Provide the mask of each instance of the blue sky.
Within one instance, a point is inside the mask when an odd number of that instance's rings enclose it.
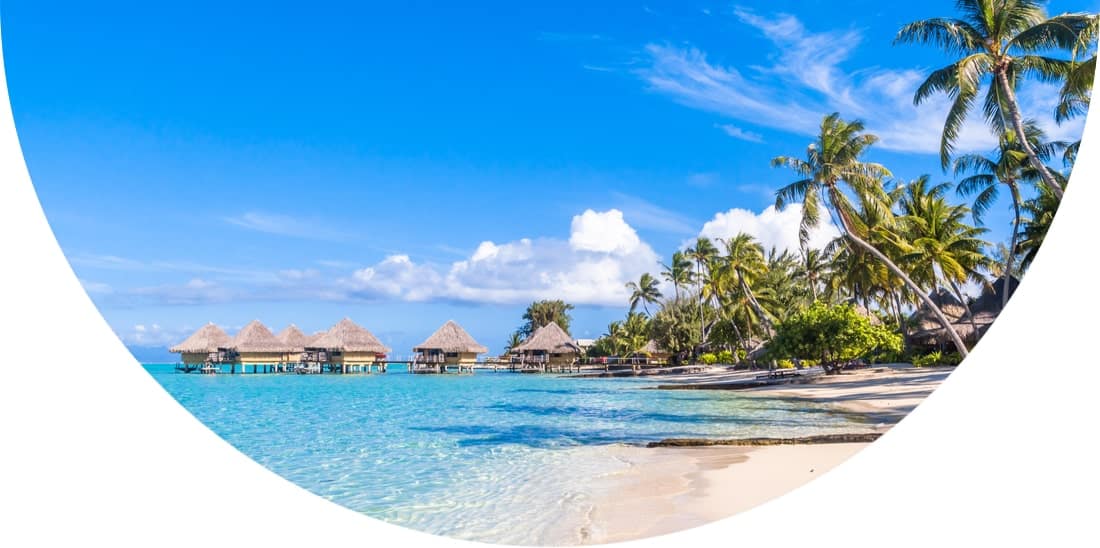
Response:
[[[447,319],[455,319],[495,352],[500,349],[530,300],[556,296],[577,304],[574,336],[595,337],[625,312],[623,281],[651,272],[687,239],[749,231],[770,245],[792,245],[797,211],[767,212],[776,188],[793,177],[768,165],[776,154],[801,155],[822,115],[834,111],[862,119],[883,141],[869,156],[908,180],[927,172],[944,181],[936,153],[944,102],[912,107],[912,91],[924,76],[947,61],[932,48],[889,45],[898,27],[914,19],[952,14],[952,1],[914,3],[773,1],[733,3],[690,2],[404,3],[233,4],[190,2],[184,7],[145,3],[50,4],[5,1],[2,14],[5,60],[13,109],[28,166],[53,229],[81,281],[116,331],[142,358],[178,340],[208,320],[234,329],[257,317],[276,330],[293,321],[307,331],[322,330],[347,315],[369,328],[402,354]],[[1020,93],[1026,115],[1049,119],[1050,88],[1032,84]],[[992,144],[983,127],[974,123],[961,137],[961,147],[985,151]],[[991,240],[1007,239],[1008,202],[987,217]],[[1054,138],[1077,139],[1080,120],[1047,129]],[[1055,2],[1050,12],[1097,10],[1094,2]]]

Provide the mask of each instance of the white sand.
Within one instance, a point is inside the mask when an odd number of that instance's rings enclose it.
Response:
[[[581,534],[585,544],[594,544],[630,540],[674,532],[718,520],[748,509],[791,491],[832,468],[867,445],[863,443],[765,446],[761,447],[721,446],[690,448],[651,448],[619,446],[608,448],[617,457],[630,465],[621,472],[601,479],[594,486],[593,509]],[[876,430],[888,428],[909,413],[948,376],[952,368],[905,368],[883,367],[831,376],[822,376],[807,384],[783,385],[743,390],[744,395],[788,398],[834,404],[849,412],[866,414]],[[714,382],[711,375],[701,374],[687,382]]]
[[[750,447],[652,448],[632,447],[615,447],[618,456],[632,465],[624,472],[605,479],[598,485],[590,524],[584,533],[586,545],[629,540],[670,533],[702,525],[744,511],[788,492],[825,472],[868,444],[851,444],[797,445]]]

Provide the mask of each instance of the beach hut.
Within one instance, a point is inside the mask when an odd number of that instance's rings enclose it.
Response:
[[[219,327],[212,323],[208,324],[199,329],[182,342],[170,348],[170,352],[180,354],[183,365],[183,370],[188,371],[196,370],[210,364],[219,362],[219,350],[228,347],[232,341],[227,333]]]
[[[651,338],[647,343],[638,353],[646,358],[647,363],[651,363],[664,364],[668,362],[672,356],[672,353],[660,347],[656,341]]]
[[[276,338],[288,346],[288,351],[286,356],[285,363],[290,364],[295,364],[303,362],[302,357],[306,347],[315,337],[307,335],[303,332],[294,324],[290,324],[276,335]]]
[[[305,349],[306,359],[318,373],[326,367],[331,371],[349,372],[360,371],[372,372],[373,367],[377,364],[383,373],[386,365],[382,361],[391,349],[384,345],[368,330],[356,324],[348,318],[344,318],[322,335],[311,341]]]
[[[488,348],[478,343],[456,322],[450,319],[423,342],[412,349],[415,355],[412,372],[445,372],[448,366],[456,366],[460,373],[464,368],[471,372],[479,354],[488,353]]]
[[[911,345],[926,350],[947,350],[952,346],[950,336],[932,311],[922,303],[918,309],[910,316],[910,325],[914,325],[914,331],[909,334],[909,341]],[[967,315],[967,308],[950,291],[940,288],[929,294],[929,298],[938,306],[964,341],[971,344],[981,335],[974,330]]]
[[[542,371],[563,370],[567,367],[572,368],[581,350],[569,335],[555,321],[539,328],[512,352],[520,353],[522,369],[527,371],[541,369]]]
[[[280,340],[263,324],[258,320],[253,320],[238,332],[230,344],[231,348],[236,352],[237,362],[241,364],[243,373],[250,364],[254,373],[258,373],[261,367],[264,373],[285,370],[286,358],[292,347]]]

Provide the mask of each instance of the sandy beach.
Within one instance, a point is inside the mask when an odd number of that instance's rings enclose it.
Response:
[[[651,448],[620,446],[609,449],[616,457],[629,464],[622,472],[602,479],[595,487],[594,508],[581,535],[586,545],[630,540],[683,530],[731,516],[789,492],[831,469],[865,447],[867,443],[837,443],[812,445],[676,447]],[[748,389],[743,394],[764,397],[779,397],[834,404],[845,411],[868,415],[867,431],[883,431],[899,421],[950,374],[951,368],[925,368],[881,367],[836,376],[818,377],[812,383]]]

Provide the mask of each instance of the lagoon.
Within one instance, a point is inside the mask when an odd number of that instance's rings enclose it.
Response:
[[[791,437],[866,429],[860,418],[826,405],[772,398],[750,397],[727,391],[682,391],[644,390],[656,384],[647,378],[580,378],[481,371],[472,375],[412,375],[397,367],[377,375],[204,375],[176,373],[171,365],[149,364],[144,367],[173,397],[216,433],[257,462],[315,494],[368,516],[432,533],[473,540],[520,544],[576,544],[592,509],[597,481],[632,465],[608,449],[674,437]]]

